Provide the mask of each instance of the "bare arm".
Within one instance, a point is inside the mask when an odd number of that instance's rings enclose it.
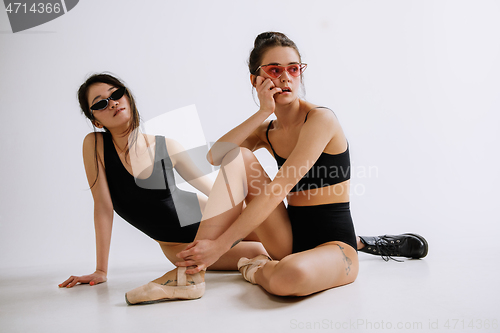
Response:
[[[220,165],[224,156],[231,150],[237,147],[246,147],[253,151],[260,147],[257,146],[258,141],[256,133],[259,128],[266,119],[274,112],[275,108],[274,95],[282,90],[279,88],[275,87],[270,79],[265,79],[262,77],[257,77],[256,82],[256,87],[261,105],[259,110],[245,121],[227,133],[218,140],[210,150],[207,155],[207,160],[213,165]]]
[[[96,269],[94,273],[82,276],[72,276],[58,286],[62,287],[72,287],[79,283],[87,283],[94,285],[106,281],[113,219],[113,207],[104,168],[102,162],[99,157],[96,165],[95,156],[95,137],[97,134],[91,133],[84,138],[83,149],[83,157],[87,178],[92,194],[94,201],[94,224],[96,239]],[[98,136],[98,147],[102,145],[102,137]],[[103,152],[102,148],[97,150]]]

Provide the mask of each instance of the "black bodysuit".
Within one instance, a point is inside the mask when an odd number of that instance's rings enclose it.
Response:
[[[117,153],[110,133],[104,131],[103,135],[104,143],[104,159],[106,176],[114,210],[119,216],[150,237],[159,241],[188,243],[193,241],[201,220],[201,212],[196,194],[178,189],[175,184],[172,162],[169,157],[164,136],[156,136],[155,155],[154,167],[151,176],[146,179],[138,179],[131,175],[124,167]],[[185,221],[197,221],[196,223]]]

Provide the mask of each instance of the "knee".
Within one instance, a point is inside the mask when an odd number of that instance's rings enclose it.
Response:
[[[241,154],[246,165],[250,164],[254,162],[258,162],[258,161],[254,153],[249,149],[244,147],[240,147],[239,150],[239,151]]]
[[[227,147],[227,150],[223,156],[220,165],[225,166],[229,164],[236,159],[241,155],[243,154],[242,150],[247,148],[242,148],[238,146],[234,146],[236,147]]]
[[[247,172],[261,169],[260,163],[252,151],[247,148],[243,147],[236,147],[231,149],[226,153],[222,159],[221,164],[222,166],[226,166],[230,164],[235,161],[242,166],[244,165]]]
[[[270,277],[269,282],[270,293],[280,296],[297,296],[302,288],[311,278],[307,268],[297,262],[288,262],[286,258],[277,265],[276,269]]]

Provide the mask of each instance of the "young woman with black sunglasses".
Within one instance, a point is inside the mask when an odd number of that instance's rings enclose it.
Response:
[[[88,78],[79,88],[78,99],[82,111],[94,126],[94,131],[86,136],[83,145],[83,159],[88,180],[94,200],[94,220],[96,236],[96,270],[92,274],[81,276],[72,276],[58,286],[70,288],[79,283],[94,285],[107,280],[108,261],[114,210],[134,226],[158,242],[165,256],[173,263],[178,259],[174,256],[195,238],[207,200],[205,196],[183,191],[176,187],[173,172],[174,167],[181,176],[208,197],[212,187],[212,181],[198,170],[180,145],[174,140],[163,137],[143,134],[139,132],[139,114],[132,94],[118,78],[108,74],[96,74]],[[220,258],[210,269],[223,270],[234,270],[241,255],[266,253],[261,243],[250,241],[243,242]],[[152,282],[166,288],[177,284],[177,274],[168,273]],[[200,275],[187,277],[185,284],[192,284],[186,287],[191,298],[203,291],[203,285],[193,287],[193,280],[200,281]]]

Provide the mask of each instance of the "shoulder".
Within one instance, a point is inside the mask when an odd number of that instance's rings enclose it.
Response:
[[[318,106],[314,107],[309,110],[306,116],[306,123],[309,119],[324,120],[322,121],[333,122],[338,122],[337,118],[334,112],[330,109],[326,107],[322,107]]]
[[[102,148],[103,140],[103,134],[105,133],[99,132],[91,132],[86,135],[83,142],[83,148],[86,149],[86,148],[94,150],[96,145],[96,142],[98,147],[101,146]]]
[[[335,128],[339,126],[338,120],[334,112],[328,108],[322,107],[315,107],[308,111],[306,116],[305,125],[304,123],[305,128],[312,127],[319,128]]]
[[[338,119],[332,110],[324,107],[320,107],[310,110],[307,119],[303,127],[306,137],[317,137],[319,133],[325,136],[324,138],[329,141],[324,152],[331,154],[338,154],[345,151],[348,148],[346,139],[342,128]]]
[[[91,132],[85,136],[82,149],[83,151],[83,155],[84,159],[95,159],[96,154],[99,158],[103,156],[104,150],[104,132]]]
[[[91,172],[92,173],[95,167],[100,163],[104,166],[104,159],[103,132],[91,132],[85,136],[83,143],[82,151],[84,163],[86,167],[87,173]],[[87,166],[94,166],[90,168]]]

